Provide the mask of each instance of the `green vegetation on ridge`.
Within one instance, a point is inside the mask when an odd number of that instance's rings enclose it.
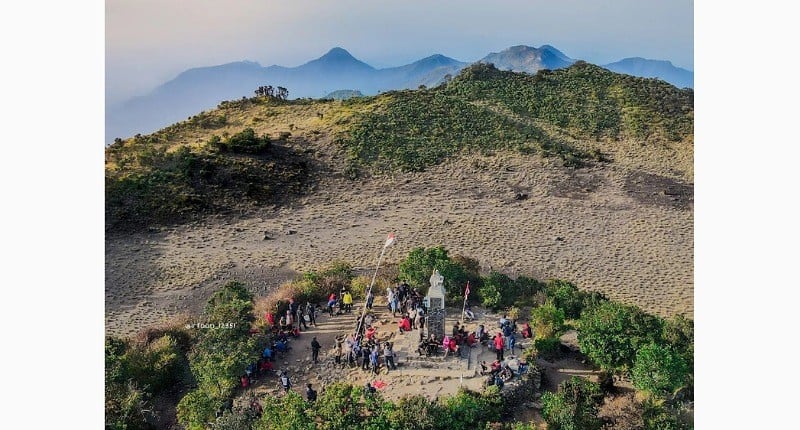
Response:
[[[294,151],[307,146],[322,133],[333,137],[349,160],[344,172],[353,179],[365,171],[421,171],[463,152],[491,153],[500,149],[561,159],[564,166],[579,167],[592,160],[606,161],[601,148],[617,139],[634,139],[642,141],[679,141],[691,138],[693,131],[693,90],[676,88],[662,81],[618,74],[580,61],[566,69],[542,71],[535,75],[500,71],[488,64],[475,64],[464,69],[459,75],[436,88],[387,92],[378,96],[350,98],[344,101],[322,100],[284,100],[273,97],[255,97],[223,102],[214,111],[204,112],[152,134],[118,141],[106,149],[106,217],[108,226],[131,226],[180,222],[205,214],[217,213],[238,205],[278,204],[284,197],[302,193],[311,174],[312,151]],[[302,135],[292,136],[296,122],[306,124]],[[585,142],[599,143],[587,154]],[[277,141],[271,140],[264,130],[271,130]]]

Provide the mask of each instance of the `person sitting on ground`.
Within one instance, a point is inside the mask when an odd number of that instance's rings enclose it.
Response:
[[[280,339],[276,341],[275,346],[275,350],[279,352],[285,353],[291,348],[288,346],[288,342],[287,342]]]
[[[467,306],[464,312],[465,316],[465,317],[468,321],[472,321],[475,320],[475,315],[473,311],[471,310],[471,306]]]
[[[456,337],[459,335],[460,331],[459,323],[457,322],[456,322],[453,327],[452,332],[452,337]]]
[[[486,375],[490,373],[489,367],[487,365],[485,360],[480,363],[481,368],[480,375]]]
[[[502,378],[501,378],[499,374],[496,374],[494,377],[494,385],[496,385],[501,391],[504,386],[504,382]]]
[[[281,331],[276,334],[276,341],[279,340],[283,341],[284,343],[288,342],[288,337],[286,333],[287,332]]]
[[[473,330],[468,336],[466,342],[468,347],[474,347],[477,343],[475,332]]]
[[[287,321],[285,316],[282,316],[279,321],[279,324],[280,330],[287,330],[288,328]]]
[[[260,363],[259,370],[263,376],[267,372],[268,372],[273,370],[273,366],[271,361],[269,359],[265,359]]]
[[[529,324],[529,323],[526,322],[523,326],[522,330],[522,334],[523,338],[531,338],[532,336],[532,330]]]
[[[267,312],[265,316],[265,318],[267,322],[270,326],[275,326],[275,315],[271,312]]]
[[[365,335],[367,340],[371,340],[375,337],[377,330],[376,328],[370,325],[367,329]]]
[[[372,395],[376,393],[376,389],[368,382],[366,382],[365,389],[365,395]]]
[[[245,371],[246,376],[247,376],[251,383],[255,380],[256,376],[257,368],[256,363],[252,363],[247,366],[247,367]]]
[[[445,359],[450,353],[454,353],[457,351],[458,347],[456,343],[455,339],[449,336],[445,335],[442,342],[442,347],[445,352]]]
[[[449,342],[448,344],[448,348],[450,352],[455,353],[457,352],[459,348],[459,344],[457,342],[456,338],[451,337]]]
[[[408,315],[404,315],[402,319],[398,322],[399,330],[401,334],[405,332],[406,331],[411,331],[411,324]]]
[[[308,401],[311,402],[315,402],[317,398],[317,392],[312,388],[312,384],[308,383],[305,392],[306,390],[306,396]]]
[[[526,360],[523,358],[521,358],[518,363],[518,367],[517,371],[518,375],[521,375],[527,372],[528,368],[528,364]]]
[[[491,365],[491,374],[494,375],[498,374],[501,370],[502,368],[502,364],[500,360],[495,360]]]
[[[273,352],[272,345],[268,344],[265,348],[262,354],[262,358],[263,357],[268,361],[274,361],[274,356]]]
[[[240,380],[242,388],[248,388],[250,384],[250,378],[245,374],[240,377]]]

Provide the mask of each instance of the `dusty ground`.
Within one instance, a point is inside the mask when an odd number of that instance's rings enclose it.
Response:
[[[345,260],[358,267],[374,267],[387,232],[394,232],[398,240],[386,255],[387,261],[400,261],[413,247],[442,244],[452,252],[476,258],[485,270],[492,268],[514,275],[525,274],[541,279],[558,278],[574,281],[582,289],[601,291],[613,299],[637,305],[662,317],[680,313],[693,318],[693,199],[691,171],[674,172],[674,168],[632,164],[621,151],[615,162],[578,170],[565,169],[552,160],[516,154],[466,155],[421,173],[412,173],[353,182],[336,175],[325,175],[308,196],[284,207],[267,207],[233,217],[218,217],[179,227],[153,229],[146,233],[106,236],[106,332],[129,335],[150,324],[184,313],[197,313],[215,288],[232,279],[242,280],[260,296],[301,271],[321,267],[334,260]]]

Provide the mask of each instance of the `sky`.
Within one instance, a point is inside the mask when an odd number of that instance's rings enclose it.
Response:
[[[107,102],[111,103],[146,93],[187,69],[244,60],[258,61],[262,66],[277,65],[293,67],[318,57],[334,47],[343,47],[358,59],[378,68],[403,65],[437,53],[468,63],[515,45],[552,45],[572,58],[603,64],[634,56],[671,61],[676,66],[694,70],[694,2],[687,0],[448,0],[426,1],[414,0],[392,1],[370,0],[105,0],[105,61]]]

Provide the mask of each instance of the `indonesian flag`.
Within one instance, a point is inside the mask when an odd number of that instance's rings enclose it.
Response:
[[[386,248],[392,244],[393,244],[395,240],[395,237],[394,233],[389,233],[387,239],[385,243],[384,248]]]
[[[465,299],[470,294],[469,281],[468,281],[466,285],[465,292]]]

